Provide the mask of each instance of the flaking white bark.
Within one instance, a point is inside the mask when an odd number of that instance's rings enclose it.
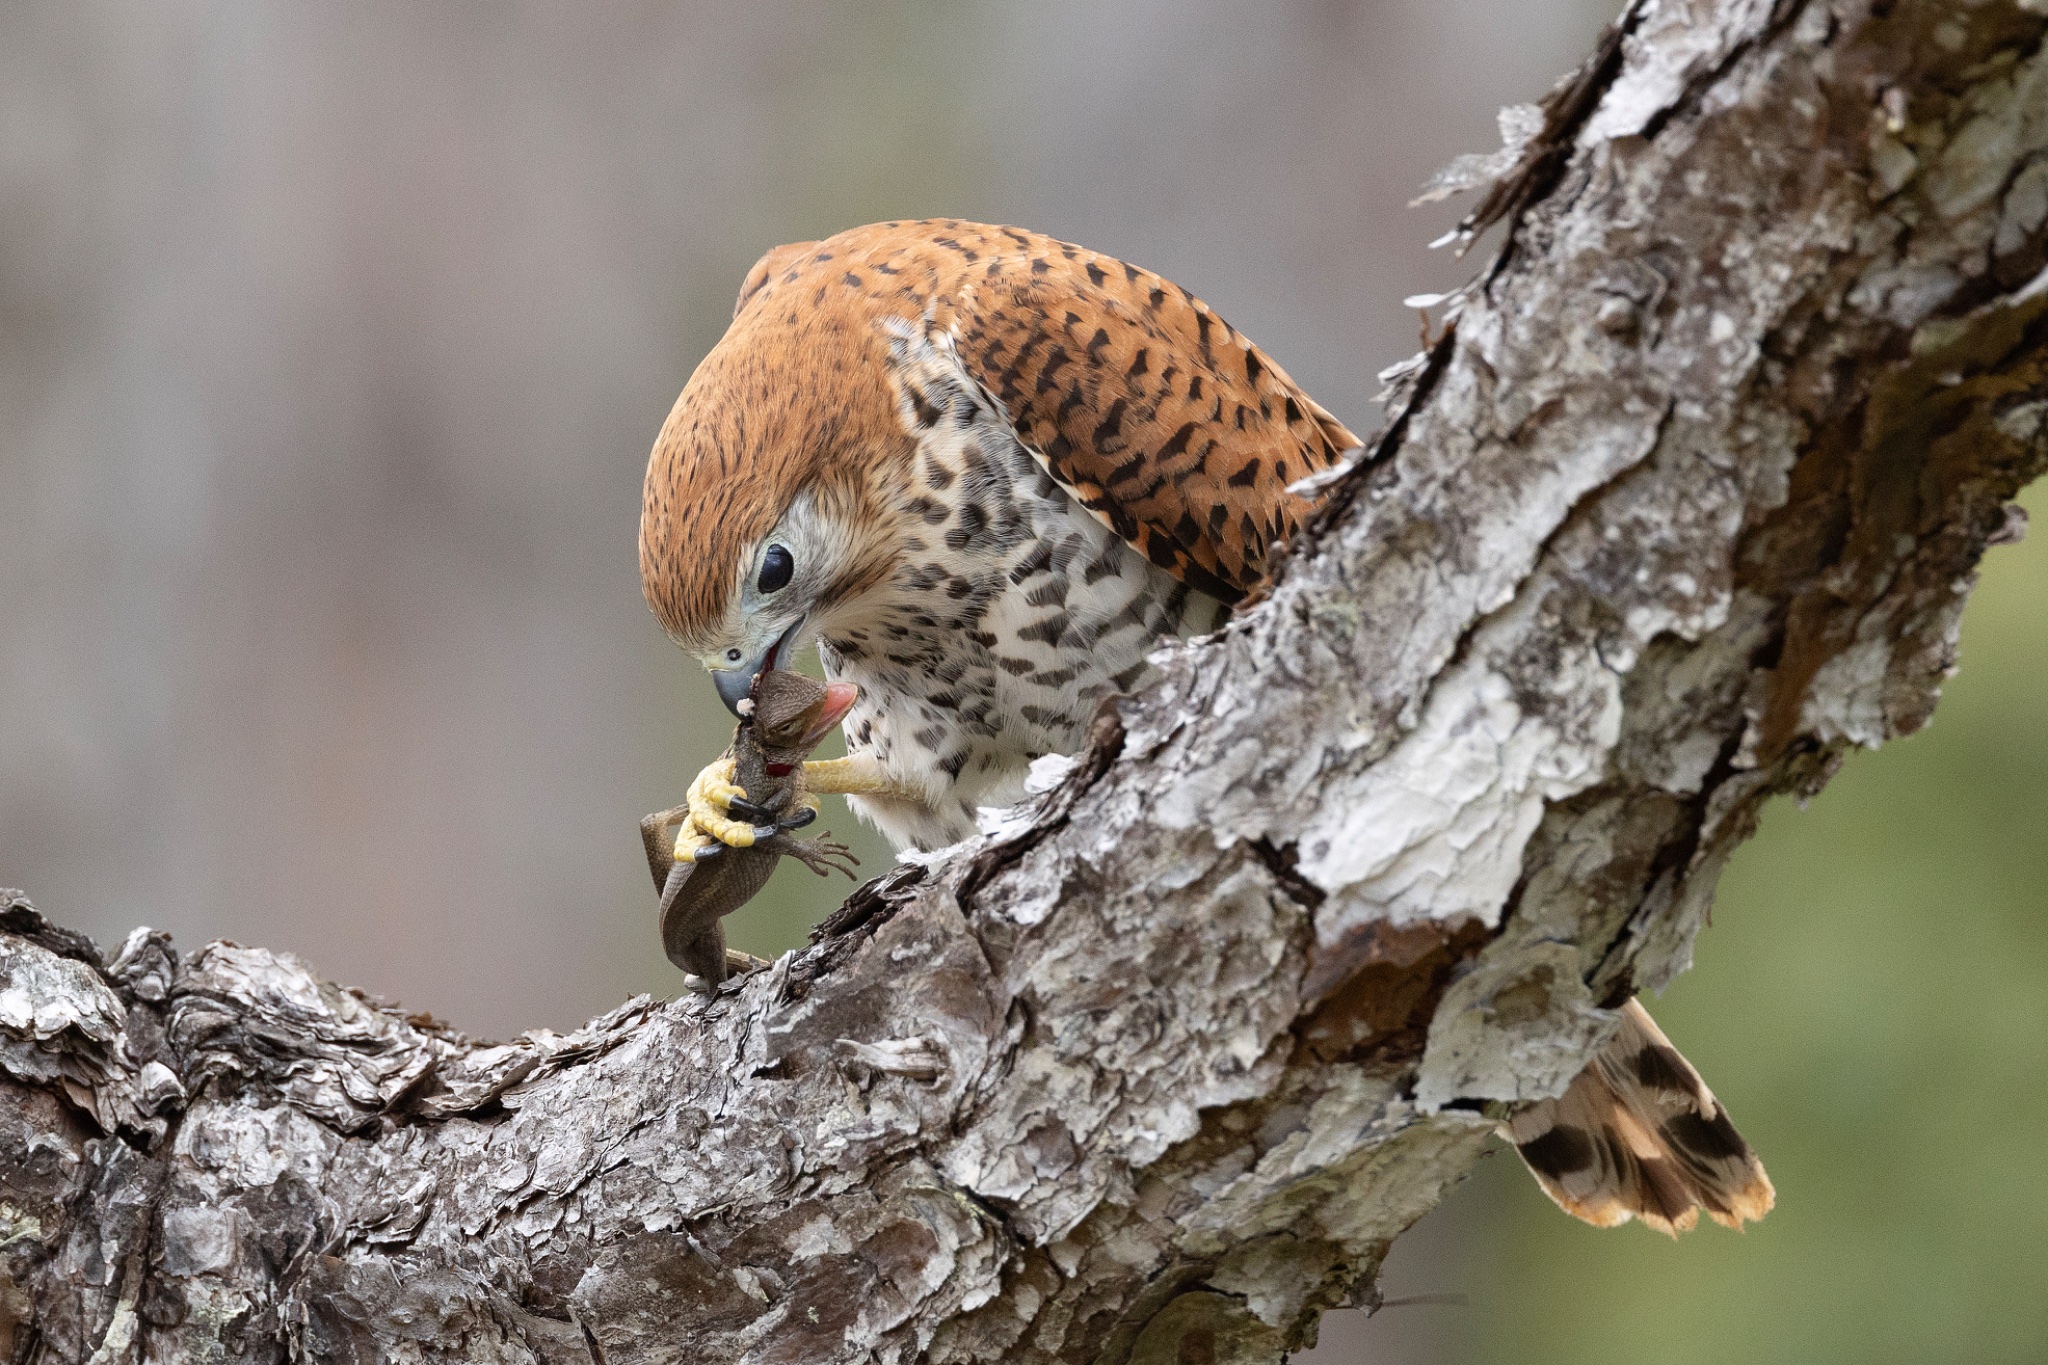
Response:
[[[1506,246],[1446,308],[1445,339],[1397,371],[1390,419],[1265,597],[1216,638],[1170,651],[1159,684],[1099,721],[1093,746],[1053,790],[982,838],[858,892],[811,946],[714,999],[636,1000],[572,1033],[482,1045],[324,982],[291,957],[217,943],[181,960],[162,936],[138,930],[111,960],[14,901],[0,926],[0,1351],[19,1361],[1277,1361],[1336,1302],[1368,1302],[1385,1247],[1473,1164],[1503,1103],[1556,1093],[1609,1032],[1617,1004],[1683,969],[1721,866],[1772,792],[1818,788],[1846,748],[1915,729],[1931,712],[1978,555],[2016,529],[2005,502],[2048,458],[2048,4],[1644,0],[1545,105],[1503,119],[1511,145],[1452,174],[1482,195],[1467,236],[1505,220]]]

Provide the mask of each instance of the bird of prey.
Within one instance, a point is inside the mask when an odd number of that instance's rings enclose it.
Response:
[[[860,698],[843,720],[847,757],[806,765],[810,792],[838,792],[898,847],[936,848],[975,833],[977,808],[1018,801],[1034,758],[1078,750],[1099,699],[1140,686],[1161,638],[1209,631],[1264,576],[1271,556],[1314,509],[1299,483],[1344,461],[1361,443],[1265,354],[1194,295],[1145,269],[1019,228],[932,219],[881,223],[770,251],[745,276],[730,328],[690,378],[654,445],[645,485],[639,549],[646,599],[670,636],[709,670],[725,703],[739,711],[756,675],[815,643],[828,678],[857,683]],[[1561,1097],[1517,1112],[1511,1136],[1543,1186],[1565,1210],[1604,1226],[1637,1217],[1666,1230],[1692,1226],[1699,1208],[1730,1226],[1763,1214],[1773,1199],[1763,1168],[1694,1071],[1633,1002],[1614,1041]],[[676,857],[766,836],[727,767],[714,762],[693,783]]]

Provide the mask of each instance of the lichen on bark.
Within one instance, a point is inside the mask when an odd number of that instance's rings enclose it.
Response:
[[[1817,790],[1846,750],[1916,729],[1934,706],[1978,556],[2019,527],[2007,501],[2048,457],[2048,8],[2035,1],[1641,0],[1546,103],[1506,121],[1512,145],[1457,174],[1480,193],[1466,236],[1500,224],[1503,245],[1446,305],[1443,337],[1397,373],[1387,421],[1264,596],[1218,636],[1168,651],[1159,683],[1107,714],[1066,779],[997,832],[862,889],[805,950],[709,999],[635,1000],[575,1031],[484,1044],[326,982],[290,956],[216,943],[185,956],[141,930],[108,959],[11,897],[0,923],[0,1345],[11,1360],[966,1361],[1271,1361],[1312,1337],[1321,1310],[1367,1302],[1385,1248],[1478,1159],[1500,1105],[1555,1093],[1608,1034],[1618,1004],[1685,968],[1719,870],[1772,793]]]

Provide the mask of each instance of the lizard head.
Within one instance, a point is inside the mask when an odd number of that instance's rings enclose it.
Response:
[[[823,683],[798,673],[776,669],[761,673],[754,689],[752,722],[762,750],[793,752],[800,762],[837,725],[858,698],[858,688],[847,682]]]

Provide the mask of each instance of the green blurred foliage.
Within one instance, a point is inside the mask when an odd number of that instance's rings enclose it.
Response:
[[[2048,863],[2048,533],[1990,552],[1964,621],[1960,670],[1923,733],[1850,760],[1806,810],[1785,799],[1768,806],[1759,836],[1732,861],[1691,971],[1654,1004],[1660,1023],[1700,1068],[1763,1156],[1779,1193],[1777,1211],[1739,1236],[1709,1225],[1673,1243],[1637,1225],[1602,1232],[1561,1216],[1509,1156],[1496,1157],[1454,1200],[1471,1256],[1460,1272],[1472,1306],[1436,1311],[1445,1332],[1439,1359],[1479,1362],[1860,1362],[2020,1362],[2048,1358]],[[2022,500],[2039,519],[2048,505],[2039,486]]]

